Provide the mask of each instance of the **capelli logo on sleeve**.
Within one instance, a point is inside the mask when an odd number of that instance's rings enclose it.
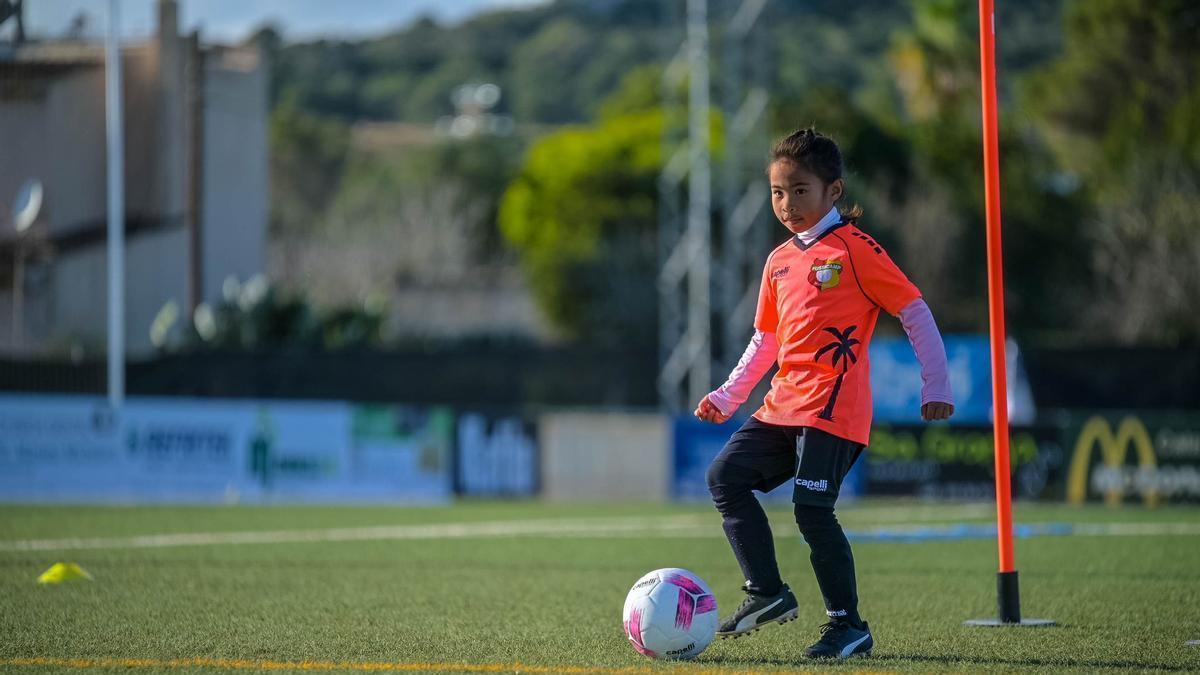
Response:
[[[771,275],[773,279],[779,279],[787,275],[790,270],[790,266],[784,266],[773,271]]]

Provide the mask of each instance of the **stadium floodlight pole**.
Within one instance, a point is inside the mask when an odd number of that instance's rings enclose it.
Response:
[[[688,403],[695,404],[711,391],[712,354],[710,305],[711,285],[711,175],[709,137],[710,131],[709,53],[707,0],[687,0],[687,51],[689,82],[688,107],[689,114],[688,147],[689,164],[686,238],[688,249],[688,302],[686,340],[690,364],[688,384]]]
[[[998,137],[998,115],[995,58],[995,20],[993,0],[980,0],[980,38],[987,260],[988,276],[989,335],[990,339],[994,435],[994,458],[999,558],[999,570],[997,578],[999,620],[970,620],[967,625],[1024,625],[1037,626],[1052,625],[1053,621],[1041,619],[1022,620],[1020,610],[1018,576],[1014,561],[1011,492],[1005,344],[1004,290],[1002,256]]]
[[[123,403],[125,391],[124,374],[124,216],[123,192],[124,184],[122,94],[119,13],[120,0],[109,0],[109,22],[106,40],[106,117],[108,217],[107,228],[108,293],[108,398],[112,410],[119,410]]]

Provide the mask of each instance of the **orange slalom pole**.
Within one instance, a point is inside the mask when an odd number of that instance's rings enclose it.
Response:
[[[1005,345],[1006,334],[1005,323],[998,142],[998,120],[995,59],[995,21],[993,0],[980,0],[980,34],[986,229],[991,364],[995,451],[994,455],[999,553],[999,568],[998,583],[1000,620],[1007,623],[1020,622],[1020,615],[1012,536],[1011,488]]]

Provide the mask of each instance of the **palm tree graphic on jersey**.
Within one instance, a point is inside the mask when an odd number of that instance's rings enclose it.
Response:
[[[820,348],[815,355],[815,360],[819,362],[826,353],[832,352],[831,360],[832,364],[836,369],[840,359],[842,368],[836,380],[828,402],[818,417],[827,420],[833,420],[833,410],[846,372],[850,364],[857,362],[857,358],[852,349],[854,345],[860,344],[859,340],[850,337],[857,327],[853,325],[843,330],[831,327],[823,328],[834,336],[834,340]]]

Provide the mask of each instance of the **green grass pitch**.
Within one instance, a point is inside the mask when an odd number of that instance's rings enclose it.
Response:
[[[862,612],[873,628],[877,645],[873,656],[833,665],[808,663],[800,654],[825,618],[804,545],[787,510],[771,510],[782,571],[802,604],[800,620],[734,641],[716,641],[692,664],[655,663],[635,653],[622,634],[620,610],[629,585],[652,568],[676,566],[692,569],[714,587],[722,614],[740,601],[740,576],[711,505],[558,506],[527,502],[469,502],[446,507],[90,507],[0,506],[0,673],[132,673],[355,672],[711,672],[1051,672],[1200,671],[1200,617],[1200,509],[1087,508],[1018,504],[1017,523],[1093,524],[1089,533],[1017,539],[1016,549],[1024,615],[1055,619],[1057,628],[964,628],[964,619],[995,617],[996,542],[987,538],[892,542],[869,537],[855,541]],[[994,516],[989,505],[870,501],[838,509],[852,532],[989,523]],[[39,586],[37,575],[59,561],[76,562],[93,575],[94,581]],[[179,539],[138,538],[171,534]]]

